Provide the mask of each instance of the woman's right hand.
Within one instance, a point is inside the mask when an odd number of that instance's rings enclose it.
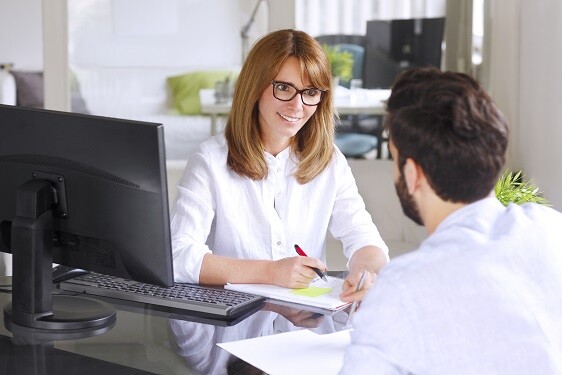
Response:
[[[315,267],[324,272],[327,270],[326,265],[318,259],[310,257],[296,256],[282,259],[272,262],[269,269],[269,279],[271,280],[271,284],[294,289],[299,288],[306,288],[317,275],[311,267]]]

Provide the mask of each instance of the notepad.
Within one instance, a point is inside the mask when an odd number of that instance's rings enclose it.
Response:
[[[339,297],[342,290],[343,279],[331,276],[327,276],[327,282],[317,278],[310,284],[308,288],[300,289],[294,289],[286,288],[274,285],[260,284],[229,284],[225,285],[225,289],[229,289],[258,295],[273,299],[322,308],[329,310],[337,310],[350,304],[351,303],[341,301]]]

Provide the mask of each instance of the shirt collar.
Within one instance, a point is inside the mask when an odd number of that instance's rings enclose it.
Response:
[[[490,197],[487,197],[469,204],[451,213],[438,225],[435,231],[436,232],[443,230],[459,222],[463,221],[468,217],[484,212],[488,215],[492,215],[497,212],[504,210],[505,208],[494,195]]]
[[[274,156],[266,151],[264,153],[267,161],[279,161],[283,162],[287,160],[290,157],[292,148],[290,147],[292,146],[289,146],[280,152],[275,156]]]

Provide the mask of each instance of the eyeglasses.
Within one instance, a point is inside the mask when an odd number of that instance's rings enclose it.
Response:
[[[318,105],[321,101],[326,90],[322,90],[317,88],[307,88],[300,90],[290,83],[278,81],[272,81],[271,83],[273,87],[273,96],[277,99],[283,101],[291,101],[297,94],[301,94],[301,99],[304,105],[310,106],[314,106]]]

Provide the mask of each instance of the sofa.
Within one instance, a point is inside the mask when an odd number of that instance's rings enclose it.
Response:
[[[76,83],[90,113],[105,116],[160,123],[164,125],[166,157],[171,160],[185,160],[200,142],[211,135],[211,116],[201,114],[199,99],[199,91],[204,88],[214,88],[217,82],[238,75],[239,67],[223,68],[206,68],[198,69],[187,67],[152,67],[144,68],[86,67],[71,67]]]
[[[235,78],[239,71],[239,67],[219,68],[165,67],[105,67],[73,66],[70,70],[71,75],[70,86],[71,111],[81,113],[159,123],[164,125],[166,152],[167,159],[187,159],[190,153],[203,140],[211,136],[211,117],[201,113],[199,101],[199,90],[205,88],[212,88],[220,81]],[[10,66],[11,70],[7,69],[0,69],[0,103],[39,108],[43,108],[43,79],[42,72],[17,70]]]
[[[15,78],[9,71],[9,67],[6,65],[0,65],[0,104],[12,105],[16,105],[16,85]]]

